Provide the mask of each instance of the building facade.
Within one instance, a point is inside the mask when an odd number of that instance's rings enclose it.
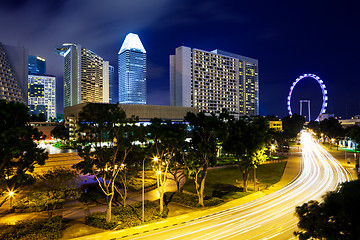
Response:
[[[44,113],[48,120],[51,118],[56,118],[56,78],[53,76],[48,76],[28,75],[28,103],[30,114],[35,114]]]
[[[118,85],[116,79],[115,81],[115,76],[114,67],[110,65],[109,66],[109,103],[114,104],[118,102]]]
[[[27,69],[28,61],[28,52],[25,48],[21,47],[16,47],[0,44],[0,99],[5,99],[6,101],[10,101],[21,102],[27,105],[27,81],[28,73]]]
[[[104,84],[108,87],[108,75],[104,74],[104,59],[90,50],[81,47],[81,45],[64,43],[63,46],[56,48],[56,53],[64,57],[64,107],[67,107],[79,104],[85,102],[106,102],[106,96],[104,97]]]
[[[175,106],[194,107],[208,114],[212,113],[219,114],[225,108],[228,112],[236,117],[247,115],[259,115],[259,89],[258,60],[219,50],[215,50],[210,52],[198,49],[192,49],[188,47],[182,46],[176,49],[175,55],[170,55],[170,105]]]
[[[46,74],[46,61],[45,59],[38,56],[31,56],[31,54],[28,58],[28,75],[38,75],[45,76]]]
[[[129,33],[126,37],[118,54],[118,70],[119,92],[119,104],[146,104],[146,52],[137,34]]]

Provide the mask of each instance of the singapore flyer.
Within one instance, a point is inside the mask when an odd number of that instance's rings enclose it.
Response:
[[[293,113],[291,106],[291,100],[293,91],[295,87],[302,79],[307,78],[312,78],[318,82],[322,91],[322,106],[320,112],[317,117],[315,121],[319,121],[319,119],[320,115],[325,113],[326,112],[327,102],[328,99],[326,87],[322,80],[317,75],[313,74],[305,74],[303,75],[302,75],[295,80],[290,88],[289,94],[287,100],[287,106],[290,117],[291,115],[292,117]]]

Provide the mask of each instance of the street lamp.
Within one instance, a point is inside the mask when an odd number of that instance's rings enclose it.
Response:
[[[274,151],[276,147],[274,146],[276,145],[271,145],[270,152],[270,157],[272,152],[273,151]]]
[[[10,212],[12,208],[12,203],[14,195],[14,192],[13,191],[9,191],[8,194],[8,195],[10,198]]]

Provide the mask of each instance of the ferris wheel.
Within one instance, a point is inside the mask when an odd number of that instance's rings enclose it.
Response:
[[[319,119],[320,115],[325,113],[326,112],[327,102],[328,99],[326,87],[322,80],[317,76],[314,74],[306,74],[302,75],[295,80],[290,88],[289,94],[287,100],[287,106],[289,113],[290,117],[291,116],[293,115],[291,107],[291,101],[292,93],[297,83],[303,79],[308,77],[312,78],[318,82],[321,88],[322,92],[322,107],[319,114],[316,119],[315,121],[319,121]]]

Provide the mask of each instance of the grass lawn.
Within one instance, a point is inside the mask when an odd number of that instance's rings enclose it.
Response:
[[[253,170],[251,170],[249,178],[248,187],[248,192],[242,192],[243,183],[242,180],[242,175],[238,166],[234,165],[235,166],[230,166],[211,169],[208,172],[204,194],[207,196],[218,197],[225,199],[232,199],[239,198],[245,196],[249,194],[253,191]],[[284,162],[267,162],[259,166],[256,171],[257,183],[257,188],[263,189],[273,184],[277,183],[281,178],[286,164],[285,160]],[[184,188],[184,190],[194,193],[196,193],[195,186],[192,179],[186,181]]]

